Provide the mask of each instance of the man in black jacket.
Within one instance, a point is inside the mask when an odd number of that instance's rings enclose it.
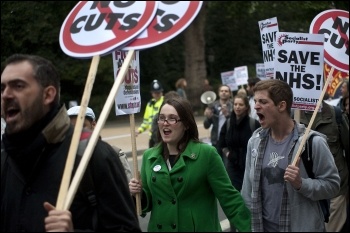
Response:
[[[96,144],[87,169],[91,175],[96,200],[93,207],[85,194],[79,188],[69,211],[57,210],[53,206],[56,202],[67,157],[73,132],[66,108],[59,104],[60,83],[58,73],[50,61],[38,56],[16,54],[8,58],[4,69],[1,75],[1,105],[6,123],[6,127],[1,146],[1,232],[17,232],[26,231],[30,232],[51,231],[141,231],[132,198],[129,192],[126,176],[122,165],[111,146],[99,139]]]

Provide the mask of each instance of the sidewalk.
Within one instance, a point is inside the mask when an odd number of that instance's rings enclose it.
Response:
[[[121,120],[112,122],[108,122],[107,121],[100,134],[103,140],[122,149],[127,155],[128,157],[132,157],[133,145],[131,135],[131,127],[130,118],[125,117]],[[148,147],[149,136],[148,132],[144,132],[136,137],[134,146],[137,152],[137,155],[141,155]],[[203,140],[209,138],[209,130],[203,128],[204,115],[195,117],[197,124],[199,132],[199,139]],[[140,126],[142,119],[135,118],[135,130]]]

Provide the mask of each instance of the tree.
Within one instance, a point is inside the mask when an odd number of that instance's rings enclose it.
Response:
[[[208,77],[215,89],[221,82],[220,73],[242,65],[248,65],[249,75],[255,76],[255,64],[262,62],[262,53],[258,21],[277,16],[280,31],[299,32],[308,32],[309,25],[315,16],[322,11],[333,8],[349,10],[349,1],[305,1],[301,2],[287,1],[205,1],[197,17],[186,30],[171,40],[156,47],[140,51],[141,83],[141,89],[142,109],[150,97],[149,86],[153,79],[160,79],[166,91],[175,89],[175,81],[182,76],[188,80],[188,96],[197,112],[200,105],[200,88],[204,78]],[[62,89],[61,94],[63,103],[67,104],[69,100],[81,100],[90,66],[91,59],[78,59],[70,57],[63,53],[59,44],[59,35],[60,29],[66,17],[79,1],[72,1],[59,2],[54,1],[1,1],[1,60],[2,68],[6,57],[14,53],[27,53],[41,55],[53,61],[60,72]],[[114,79],[111,55],[101,57],[89,105],[96,110],[97,116],[103,107],[108,95],[107,89],[112,87]],[[114,110],[110,112],[111,117],[115,116]]]
[[[207,76],[206,64],[205,55],[205,36],[204,32],[206,16],[206,3],[204,2],[200,11],[195,20],[191,24],[184,32],[185,42],[185,77],[187,81],[188,85],[188,89],[187,93],[188,99],[190,99],[195,112],[201,109],[202,103],[201,105],[200,99],[203,83]]]

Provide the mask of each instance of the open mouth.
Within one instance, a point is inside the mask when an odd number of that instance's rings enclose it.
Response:
[[[265,116],[263,114],[259,113],[257,113],[257,115],[259,118],[260,122],[264,120],[265,118]]]
[[[163,132],[165,136],[166,136],[170,135],[172,131],[168,129],[164,129]]]
[[[6,115],[6,121],[9,121],[17,116],[19,113],[20,112],[19,109],[15,108],[8,108],[5,113]]]

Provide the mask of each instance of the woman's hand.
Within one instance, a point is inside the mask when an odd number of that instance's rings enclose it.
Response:
[[[138,193],[141,193],[142,189],[142,184],[141,182],[134,178],[132,178],[129,183],[129,189],[131,194],[134,195]]]

